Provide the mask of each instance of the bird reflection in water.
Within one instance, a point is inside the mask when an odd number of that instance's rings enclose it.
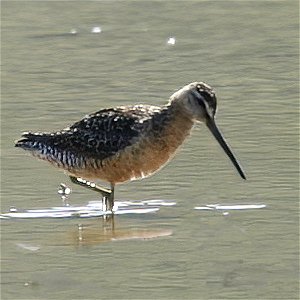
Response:
[[[144,240],[169,236],[173,234],[172,230],[168,229],[162,229],[156,228],[152,229],[148,228],[123,228],[117,228],[115,223],[115,219],[113,215],[105,217],[107,218],[102,220],[101,226],[97,221],[97,226],[93,225],[87,225],[79,224],[77,228],[70,233],[71,241],[69,242],[77,246],[90,246],[108,242],[130,240]]]

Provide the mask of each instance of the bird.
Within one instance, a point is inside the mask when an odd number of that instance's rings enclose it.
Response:
[[[146,105],[142,104],[106,108],[90,114],[65,129],[52,132],[24,132],[20,139],[16,141],[15,146],[30,152],[36,158],[47,161],[54,166],[64,170],[73,183],[89,188],[102,194],[103,207],[108,211],[113,211],[114,203],[114,191],[117,184],[148,177],[160,169],[173,158],[177,150],[188,136],[196,123],[204,123],[227,155],[242,178],[246,179],[245,173],[216,124],[215,118],[217,110],[217,99],[215,91],[207,84],[203,82],[193,82],[186,85],[172,94],[167,103],[161,106]],[[110,185],[110,189],[95,184],[95,180],[102,180]]]

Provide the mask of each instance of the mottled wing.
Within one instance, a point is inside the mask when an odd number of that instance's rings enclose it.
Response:
[[[120,151],[133,144],[138,140],[143,131],[144,122],[143,121],[146,117],[146,115],[139,111],[125,109],[123,108],[117,108],[113,109],[106,109],[87,116],[80,121],[75,123],[69,128],[61,132],[61,144],[57,139],[57,146],[62,150],[66,150],[83,156],[102,160],[115,154]]]

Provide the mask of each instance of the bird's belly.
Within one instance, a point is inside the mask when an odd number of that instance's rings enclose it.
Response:
[[[118,152],[112,156],[100,161],[93,159],[86,161],[86,167],[78,170],[69,170],[73,175],[93,180],[96,179],[100,179],[114,184],[146,177],[152,174],[164,166],[174,155],[189,133],[193,124],[192,121],[188,120],[183,121],[183,118],[179,118],[158,134],[150,134],[140,139],[130,146]]]
[[[127,148],[104,160],[99,163],[95,163],[95,161],[87,161],[86,168],[78,170],[73,170],[69,172],[76,176],[93,180],[98,179],[115,184],[131,180],[135,180],[149,176],[164,166],[174,155],[177,149],[182,143],[187,134],[182,134],[181,136],[175,135],[165,135],[158,137],[147,138]]]
[[[134,145],[123,151],[118,153],[111,157],[104,160],[100,163],[100,167],[95,167],[95,162],[91,161],[86,163],[86,167],[78,170],[70,170],[72,174],[81,177],[88,179],[100,179],[114,184],[137,179],[144,178],[154,173],[166,164],[170,158],[172,158],[177,147],[175,148],[166,147],[163,145],[152,144],[148,143]]]
[[[134,180],[147,177],[155,172],[164,166],[173,156],[176,149],[170,149],[166,148],[162,149],[156,145],[141,145],[137,147],[132,147],[132,149],[125,150],[121,155],[117,155],[117,157],[112,159],[108,164],[108,166],[105,171],[105,175],[108,179],[108,181],[117,183],[126,181],[130,180]]]

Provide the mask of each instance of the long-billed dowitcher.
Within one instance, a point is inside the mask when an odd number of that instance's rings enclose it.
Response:
[[[149,176],[166,164],[174,155],[176,150],[189,134],[195,122],[204,122],[230,159],[242,178],[246,179],[244,172],[227,144],[215,123],[215,117],[217,106],[217,101],[215,93],[210,86],[202,82],[194,82],[185,86],[173,94],[167,104],[160,107],[147,105],[122,106],[114,108],[104,109],[92,114],[88,115],[68,128],[52,133],[24,133],[19,141],[14,145],[28,151],[33,155],[40,159],[48,161],[55,166],[65,170],[74,183],[90,188],[101,193],[103,197],[104,203],[108,210],[112,210],[114,203],[114,188],[116,184]],[[109,183],[112,189],[108,189],[98,186],[89,180],[99,179]]]

